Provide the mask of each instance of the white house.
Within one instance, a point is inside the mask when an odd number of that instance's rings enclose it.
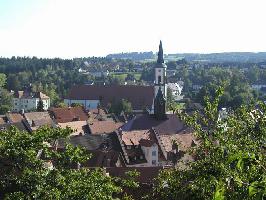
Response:
[[[175,100],[179,100],[183,98],[181,95],[183,89],[183,85],[179,83],[168,83],[167,86],[168,87],[171,89],[172,93],[173,96]]]
[[[44,110],[48,110],[48,109],[50,106],[50,99],[48,96],[41,92],[34,92],[22,91],[18,91],[14,93],[13,102],[12,101],[13,107],[13,111],[18,112],[22,110],[27,111],[36,110],[39,102],[41,99],[43,102],[43,106]]]

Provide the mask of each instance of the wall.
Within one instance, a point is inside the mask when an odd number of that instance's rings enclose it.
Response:
[[[96,109],[99,103],[100,103],[99,100],[76,100],[64,99],[64,103],[68,105],[69,106],[71,106],[72,103],[78,103],[83,105],[86,110],[92,109]]]

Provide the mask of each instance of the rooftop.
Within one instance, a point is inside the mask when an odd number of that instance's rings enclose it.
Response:
[[[7,113],[6,116],[9,122],[12,123],[20,122],[24,119],[22,115],[19,113]]]
[[[63,123],[75,121],[84,121],[88,120],[88,116],[86,112],[83,107],[70,107],[68,108],[54,108],[50,109],[51,115],[53,116],[57,123]]]
[[[113,85],[106,85],[102,86],[92,85],[79,85],[81,86],[76,86],[72,87],[70,91],[68,96],[66,97],[67,99],[84,100],[97,100],[101,99],[102,102],[101,102],[104,107],[113,102],[120,101],[118,100],[124,99],[128,100],[132,105],[133,110],[142,110],[146,108],[151,108],[153,102],[154,90],[153,86],[148,86],[126,85],[121,85],[117,86]]]
[[[109,121],[98,121],[90,122],[89,125],[90,133],[93,134],[106,134],[114,132],[116,130],[122,126],[123,126],[124,123],[120,122],[111,121],[107,120]]]
[[[36,129],[40,127],[40,126],[49,125],[47,126],[52,126],[53,122],[53,121],[50,116],[48,112],[30,112],[28,113],[24,113],[24,116],[25,118],[31,126],[33,128],[31,129]]]
[[[129,127],[128,126],[126,131],[141,130],[148,130],[154,128],[160,135],[171,134],[176,134],[183,131],[187,129],[187,128],[183,122],[174,114],[166,114],[167,118],[163,120],[158,120],[152,115],[144,114],[140,114],[142,115],[137,115],[133,121],[129,122],[130,126]]]
[[[64,128],[68,127],[72,129],[73,129],[73,133],[70,135],[75,135],[89,133],[89,128],[87,124],[87,121],[71,121],[73,122],[59,123],[57,124],[62,128]]]

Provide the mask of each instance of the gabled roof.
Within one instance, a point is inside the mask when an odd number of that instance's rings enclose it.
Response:
[[[29,90],[24,90],[26,91],[17,91],[14,93],[14,97],[17,98],[23,98],[27,99],[36,98],[45,99],[49,99],[49,97],[45,94],[41,92],[33,92]]]
[[[19,113],[7,113],[6,116],[9,122],[12,123],[20,122],[24,119],[22,115]]]
[[[122,126],[123,126],[124,123],[120,122],[110,121],[112,120],[109,120],[105,121],[95,121],[91,123],[89,123],[89,127],[91,135],[92,134],[106,134],[114,132],[116,130]]]
[[[57,123],[64,123],[74,121],[84,121],[88,120],[88,116],[86,112],[83,107],[70,107],[68,108],[54,108],[50,109],[51,115],[53,116]]]
[[[87,124],[87,121],[71,121],[73,122],[62,123],[58,123],[58,124],[61,128],[65,128],[68,127],[72,129],[73,129],[74,132],[70,135],[77,135],[81,133],[82,134],[89,133],[89,128]]]
[[[122,99],[125,99],[131,102],[133,110],[142,110],[146,108],[146,107],[151,108],[153,103],[154,91],[154,90],[153,86],[148,86],[126,85],[106,85],[102,86],[92,85],[79,85],[81,86],[76,86],[72,87],[70,91],[68,96],[66,97],[67,99],[78,100],[97,100],[101,99],[102,103],[102,105],[106,107],[109,103],[116,102]]]
[[[16,127],[17,129],[21,131],[32,132],[32,131],[29,125],[26,121],[27,120],[23,120],[19,122],[10,123],[2,124],[0,124],[0,131],[2,130],[6,130],[10,128],[12,126]]]
[[[49,97],[45,94],[41,92],[36,92],[35,94],[34,92],[33,98],[45,99],[49,99]]]
[[[130,125],[129,130],[148,130],[154,128],[160,135],[171,134],[176,134],[180,132],[181,132],[187,128],[183,122],[174,114],[166,114],[167,118],[162,120],[157,120],[153,115],[143,114],[141,115],[137,115],[135,119],[133,119],[131,126]]]
[[[156,140],[153,133],[152,134],[152,130],[139,130],[135,131],[122,131],[121,136],[122,141],[126,144],[124,145],[139,145],[141,140],[143,144],[144,144],[146,140],[152,142],[153,144],[157,141]]]
[[[70,143],[75,146],[80,146],[85,147],[87,150],[92,151],[98,150],[111,151],[109,150],[119,151],[120,153],[121,149],[120,144],[116,135],[117,134],[108,134],[96,135],[86,134],[84,135],[80,135],[70,136],[70,138],[68,139],[60,139],[58,142],[58,148],[63,149],[61,148],[65,148],[66,143]]]
[[[32,129],[36,129],[40,127],[40,126],[49,125],[47,126],[52,126],[53,122],[48,112],[30,112],[28,113],[24,113],[24,116],[25,118],[32,127],[35,127]]]

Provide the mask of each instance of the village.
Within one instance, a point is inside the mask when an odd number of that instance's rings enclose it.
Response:
[[[154,82],[154,86],[122,85],[117,86],[105,85],[101,86],[93,85],[86,85],[74,86],[70,91],[68,96],[64,101],[67,107],[50,107],[50,98],[45,94],[41,92],[33,92],[29,89],[24,91],[15,91],[13,101],[13,112],[9,112],[1,116],[0,121],[0,130],[6,130],[13,126],[21,131],[25,131],[32,134],[41,127],[62,128],[69,128],[73,131],[67,139],[59,139],[50,143],[50,147],[58,151],[64,151],[67,144],[84,147],[92,156],[88,161],[77,166],[78,168],[83,167],[93,168],[98,167],[105,168],[108,174],[116,176],[124,176],[124,172],[129,170],[136,169],[141,173],[140,178],[142,184],[152,185],[154,179],[162,168],[183,167],[189,162],[193,161],[193,157],[186,152],[189,148],[196,145],[197,143],[192,131],[173,111],[167,111],[166,107],[167,91],[167,78],[166,71],[167,67],[164,61],[162,43],[160,42],[157,62],[154,67],[155,73]],[[117,114],[109,112],[108,107],[109,103],[121,100],[125,99],[131,103],[132,107],[132,113],[121,112]],[[53,161],[47,161],[47,166],[53,167]],[[39,111],[29,111],[34,109]],[[41,105],[41,112],[39,109]]]

